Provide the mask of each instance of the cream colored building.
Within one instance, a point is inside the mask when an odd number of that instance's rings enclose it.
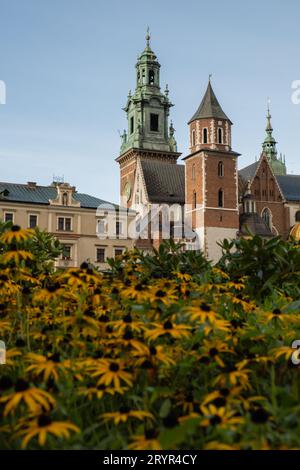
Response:
[[[135,213],[92,196],[77,192],[76,188],[67,183],[55,182],[48,186],[40,186],[33,182],[29,182],[25,184],[0,183],[0,218],[4,221],[10,221],[24,228],[33,228],[37,226],[41,229],[53,234],[61,243],[63,247],[63,253],[56,263],[56,267],[76,267],[86,260],[102,269],[107,269],[107,259],[115,257],[126,249],[132,249],[133,241],[127,235],[127,225],[135,220]]]

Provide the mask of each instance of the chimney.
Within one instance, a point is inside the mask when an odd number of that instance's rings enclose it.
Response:
[[[28,182],[27,183],[28,187],[31,188],[36,188],[37,184],[38,183],[30,181]]]

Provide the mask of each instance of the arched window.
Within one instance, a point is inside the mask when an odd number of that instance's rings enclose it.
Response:
[[[149,83],[150,85],[154,85],[154,83],[155,75],[153,70],[149,70]]]
[[[197,202],[197,195],[195,190],[193,193],[193,208],[196,208]]]
[[[223,130],[222,128],[218,128],[218,143],[221,144],[223,143]]]
[[[218,164],[218,175],[219,177],[223,177],[224,175],[224,165],[222,161],[221,160]]]
[[[195,146],[195,131],[193,128],[192,133],[192,146]]]
[[[195,164],[193,164],[192,167],[192,180],[195,181]]]
[[[218,194],[218,207],[223,207],[224,205],[224,191],[221,189],[219,189]]]
[[[208,132],[207,128],[204,128],[203,131],[203,142],[204,144],[208,143]]]
[[[297,211],[295,215],[295,220],[296,222],[300,222],[300,211]]]
[[[272,227],[272,216],[271,211],[267,208],[265,208],[262,212],[262,218],[266,224],[271,230]]]

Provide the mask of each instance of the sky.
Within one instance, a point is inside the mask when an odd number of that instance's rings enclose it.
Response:
[[[119,202],[119,169],[115,159],[119,155],[120,141],[119,132],[127,127],[126,116],[122,108],[125,104],[129,89],[133,90],[135,85],[135,65],[137,56],[144,49],[146,29],[149,24],[151,36],[151,45],[161,65],[161,87],[168,83],[170,91],[169,97],[175,105],[171,110],[179,150],[183,157],[188,154],[188,121],[198,107],[207,86],[208,76],[212,73],[212,85],[223,109],[233,122],[232,137],[233,149],[242,154],[239,158],[239,168],[251,164],[260,153],[265,133],[267,101],[269,97],[275,138],[278,142],[278,151],[285,154],[289,173],[300,174],[299,136],[300,132],[300,105],[292,102],[292,83],[300,78],[300,0],[253,0],[249,2],[234,0],[208,2],[201,0],[126,0],[0,0],[0,81],[6,85],[6,104],[0,104],[0,181],[23,183],[33,181],[45,185],[51,184],[53,177],[62,177],[80,191],[114,202]]]

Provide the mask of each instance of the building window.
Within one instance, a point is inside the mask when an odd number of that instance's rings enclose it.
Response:
[[[122,235],[123,231],[123,226],[121,221],[117,221],[116,224],[116,235]]]
[[[224,166],[223,162],[220,161],[218,164],[218,175],[219,177],[223,177],[224,175]]]
[[[72,230],[71,225],[71,218],[67,217],[58,217],[58,229],[56,230],[63,231],[70,231]]]
[[[295,215],[295,220],[296,222],[300,222],[300,211],[297,211]]]
[[[196,178],[195,171],[195,164],[193,164],[192,167],[192,179],[194,182]]]
[[[218,128],[218,143],[221,144],[223,143],[223,130],[222,128]]]
[[[104,219],[100,219],[97,221],[97,225],[96,232],[101,235],[105,233],[105,221]]]
[[[115,248],[114,253],[115,253],[115,257],[120,256],[123,254],[124,249],[122,248]]]
[[[154,81],[155,75],[153,70],[149,70],[149,83],[150,85],[154,85]]]
[[[157,114],[150,113],[150,130],[154,132],[158,132],[159,128],[159,115]]]
[[[222,189],[219,189],[218,194],[218,207],[223,207],[224,205],[224,193]]]
[[[192,146],[195,146],[195,131],[193,128],[192,133]]]
[[[271,219],[272,219],[271,212],[268,208],[265,208],[262,213],[262,218],[266,224],[270,229],[272,228],[272,224]]]
[[[37,227],[37,215],[31,214],[29,216],[29,228],[32,229],[36,227]]]
[[[130,119],[130,133],[131,135],[134,131],[134,119],[133,115]]]
[[[62,249],[62,259],[66,260],[70,260],[71,258],[71,245],[63,244],[62,247],[63,251]]]
[[[13,224],[14,220],[14,214],[12,213],[6,212],[4,215],[4,221],[7,222],[12,222]]]
[[[96,252],[96,261],[99,263],[105,263],[106,259],[105,254],[105,248],[101,247],[97,247]]]
[[[197,194],[195,190],[193,193],[193,207],[195,210],[197,203]]]
[[[203,142],[204,144],[208,143],[208,132],[207,128],[204,128],[203,131]]]

